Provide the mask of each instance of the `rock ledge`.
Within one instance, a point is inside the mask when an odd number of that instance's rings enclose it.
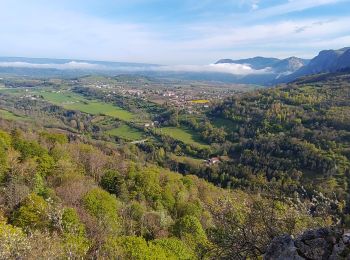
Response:
[[[313,259],[317,260],[322,259],[350,259],[350,231],[342,231],[337,229],[325,228],[314,230],[308,230],[301,235],[294,239],[291,235],[283,235],[275,238],[269,246],[264,256],[264,259],[269,260],[292,260]]]

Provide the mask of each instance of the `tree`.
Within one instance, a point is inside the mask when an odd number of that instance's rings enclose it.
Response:
[[[1,182],[3,178],[5,173],[7,172],[8,166],[8,162],[7,153],[11,146],[11,136],[5,132],[1,131],[0,132],[0,182]]]
[[[71,259],[76,259],[85,257],[89,249],[90,245],[89,241],[86,235],[85,226],[81,223],[78,215],[75,209],[71,208],[65,208],[62,217],[63,241],[63,247],[65,251],[67,256]]]
[[[50,150],[57,144],[63,144],[68,143],[68,139],[66,135],[64,134],[56,133],[42,132],[41,134],[40,132],[40,137],[44,139],[47,143]]]
[[[38,164],[37,169],[37,173],[44,177],[50,173],[54,166],[55,162],[53,158],[49,155],[46,153],[44,153],[44,154],[38,157],[36,161],[37,161]]]
[[[103,257],[110,258],[130,259],[137,260],[159,260],[168,259],[165,251],[161,247],[154,244],[149,245],[142,237],[126,236],[115,238],[109,238],[104,245],[102,251]],[[169,259],[174,259],[173,257]]]
[[[206,250],[208,246],[208,242],[206,234],[201,224],[197,218],[193,216],[186,215],[175,222],[173,229],[173,233],[187,244],[191,248],[195,249],[196,252],[199,258],[202,256]]]
[[[116,171],[112,170],[107,170],[109,171],[106,171],[101,180],[101,186],[106,190],[111,193],[116,195],[116,196],[125,198],[126,192],[127,194],[126,186],[125,182],[121,174]]]
[[[6,224],[5,219],[0,219],[0,259],[15,259],[24,258],[30,250],[30,244],[27,238],[25,233],[20,228],[10,225]]]
[[[20,137],[17,138],[19,139],[13,137],[12,141],[13,143],[13,147],[21,153],[21,157],[20,158],[22,161],[28,158],[39,157],[39,158],[45,154],[46,152],[44,148],[40,146],[37,142],[33,141],[29,141],[25,140]]]
[[[248,207],[242,210],[237,207],[236,202],[229,200],[217,201],[211,208],[213,219],[213,226],[208,231],[208,238],[213,243],[209,254],[221,259],[253,259],[258,258],[265,253],[266,248],[271,242],[274,237],[284,234],[298,234],[305,229],[318,227],[320,224],[327,225],[321,218],[312,218],[306,205],[290,204],[284,203],[274,198],[265,199],[259,198],[252,198]]]
[[[21,204],[20,208],[14,212],[12,219],[12,223],[16,226],[23,228],[25,230],[33,230],[37,229],[42,230],[50,228],[51,224],[49,214],[49,206],[47,202],[41,197],[33,193],[31,193]]]
[[[167,259],[172,259],[185,260],[196,259],[194,252],[183,242],[180,240],[176,238],[164,238],[162,239],[158,239],[151,241],[151,244],[154,244],[159,246],[165,251]]]
[[[120,226],[118,212],[119,207],[119,203],[116,197],[103,190],[99,188],[94,188],[87,193],[83,198],[83,204],[85,208],[92,216],[96,218],[97,223],[108,233],[114,233],[118,231]]]

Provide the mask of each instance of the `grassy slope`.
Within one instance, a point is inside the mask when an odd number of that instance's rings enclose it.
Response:
[[[3,93],[19,95],[26,93],[27,94],[40,95],[49,102],[63,107],[66,109],[76,110],[93,115],[103,114],[124,121],[129,122],[136,118],[134,114],[128,111],[114,105],[93,100],[89,100],[78,94],[63,90],[60,92],[53,92],[51,90],[36,89],[32,89],[28,92],[24,92],[24,89],[2,89],[1,92]],[[162,133],[167,135],[186,144],[193,145],[203,148],[210,147],[201,141],[197,134],[189,129],[172,127],[165,127],[160,130]],[[107,134],[129,140],[138,140],[142,138],[142,132],[137,129],[124,125],[120,127],[107,132]]]
[[[193,131],[189,129],[184,128],[172,127],[165,127],[160,129],[161,133],[162,133],[171,137],[175,139],[183,142],[183,143],[197,146],[203,148],[210,147],[201,141],[198,135]]]
[[[0,118],[6,119],[9,120],[28,120],[28,118],[21,116],[15,114],[9,111],[0,109]]]
[[[96,115],[97,114],[102,114],[116,118],[117,118],[123,121],[132,121],[134,117],[134,114],[110,104],[99,102],[86,100],[83,97],[76,94],[68,93],[70,94],[56,93],[48,93],[43,95],[45,99],[51,102],[61,102],[61,104],[64,108],[69,109],[78,110],[87,113]],[[194,145],[203,148],[210,147],[199,140],[198,135],[194,132],[188,129],[177,128],[171,127],[161,128],[162,133],[166,134],[173,138],[183,142],[187,144]],[[138,140],[142,138],[142,132],[134,128],[132,128],[126,125],[122,125],[121,127],[108,131],[107,134],[120,137],[125,139],[132,140]],[[61,100],[65,100],[64,105]]]
[[[134,117],[134,114],[119,107],[106,103],[95,101],[91,101],[86,99],[79,95],[72,93],[60,93],[48,92],[44,92],[40,94],[47,100],[55,104],[60,105],[67,109],[78,110],[87,113],[95,115],[99,114],[103,114],[109,116],[125,121],[132,121]]]
[[[143,138],[143,132],[135,128],[131,128],[130,126],[124,124],[119,127],[108,131],[107,130],[106,134],[123,138],[123,139],[135,141],[133,140],[139,140]]]

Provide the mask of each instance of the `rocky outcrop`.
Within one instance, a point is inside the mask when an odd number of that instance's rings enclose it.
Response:
[[[322,51],[306,65],[300,68],[292,74],[286,76],[279,79],[280,82],[289,82],[294,80],[298,78],[314,74],[325,73],[332,73],[340,71],[345,69],[350,68],[350,47],[346,47],[338,50],[324,50]]]
[[[312,230],[307,231],[300,236],[294,239],[291,235],[285,235],[276,237],[269,246],[264,256],[264,259],[269,260],[295,260],[310,259],[314,260],[325,259],[350,259],[350,232],[343,232],[339,230],[323,228],[324,229]]]

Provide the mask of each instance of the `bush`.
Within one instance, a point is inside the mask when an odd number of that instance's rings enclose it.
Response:
[[[89,249],[90,245],[89,241],[86,235],[85,226],[81,223],[78,215],[75,209],[71,208],[65,208],[62,217],[63,241],[63,246],[66,253],[70,258],[76,259],[80,259],[84,257],[87,253]]]
[[[199,257],[201,257],[204,252],[206,247],[208,246],[208,242],[206,234],[201,224],[197,218],[196,217],[188,215],[176,221],[173,228],[173,233],[188,245],[189,247],[194,249]]]
[[[122,177],[119,173],[115,171],[109,170],[104,175],[101,180],[101,186],[106,190],[109,192],[118,196],[121,196],[123,192],[125,189],[124,184],[125,186],[124,181]]]
[[[0,259],[17,259],[24,258],[28,252],[30,248],[28,240],[24,232],[20,228],[9,225],[4,221],[0,219]]]
[[[182,218],[177,221],[176,222],[174,226],[174,233],[177,237],[182,238],[189,235],[196,239],[198,240],[196,241],[204,240],[206,239],[206,235],[201,224],[197,218],[193,216],[186,215],[186,216]]]
[[[11,137],[6,132],[0,131],[0,182],[1,182],[3,178],[3,174],[6,173],[8,167],[7,156],[7,152],[8,150],[11,146]]]
[[[13,224],[26,230],[32,230],[37,229],[41,230],[50,228],[49,207],[48,203],[41,197],[33,193],[31,193],[23,202],[18,210],[14,212],[12,220]]]
[[[99,224],[103,226],[104,228],[114,232],[118,230],[119,226],[119,222],[118,211],[119,205],[118,201],[116,197],[103,190],[99,188],[95,188],[91,190],[84,196],[83,201],[84,206],[91,215],[95,217]]]
[[[40,157],[46,153],[46,150],[40,146],[37,142],[32,141],[28,141],[18,138],[20,139],[15,138],[17,139],[13,139],[13,147],[18,151],[21,153],[21,160],[24,160],[31,157]]]
[[[155,244],[148,245],[148,243],[142,237],[126,236],[122,236],[124,237],[112,238],[108,239],[103,247],[103,256],[108,258],[115,259],[121,259],[144,260],[155,260],[172,259],[176,258],[167,258],[166,252],[159,246]]]
[[[159,246],[165,251],[167,259],[174,259],[183,260],[196,259],[193,251],[188,248],[181,240],[174,238],[166,238],[162,239],[158,239],[151,242],[153,244]]]

